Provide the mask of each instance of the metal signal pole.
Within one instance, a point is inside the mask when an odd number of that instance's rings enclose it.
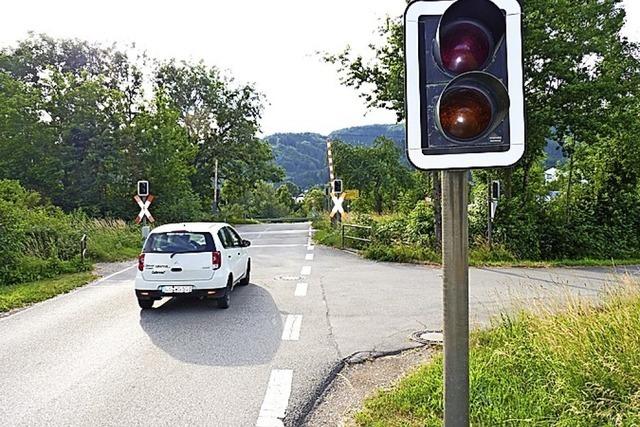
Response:
[[[492,181],[490,176],[488,174],[487,179],[487,240],[488,246],[491,251],[492,247],[493,222],[492,208],[493,197],[492,186]]]
[[[444,354],[444,426],[449,427],[469,427],[469,315],[468,242],[468,218],[467,214],[468,198],[468,170],[442,171],[442,256],[443,260]]]
[[[214,190],[212,209],[214,215],[217,214],[218,208],[218,159],[215,159],[214,174],[213,184]]]

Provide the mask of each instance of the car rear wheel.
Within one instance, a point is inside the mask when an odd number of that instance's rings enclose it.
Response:
[[[247,264],[246,271],[244,278],[238,283],[241,286],[246,286],[250,284],[251,263],[250,261],[250,259]]]
[[[141,309],[151,309],[153,306],[154,300],[152,299],[138,299],[138,303]]]
[[[232,280],[230,277],[228,282],[225,294],[225,296],[217,300],[217,304],[218,308],[225,309],[229,308],[230,304],[230,295],[232,288]]]

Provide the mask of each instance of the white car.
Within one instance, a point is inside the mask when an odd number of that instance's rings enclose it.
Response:
[[[216,300],[219,308],[229,308],[230,294],[235,285],[248,285],[250,281],[251,262],[246,249],[251,243],[242,239],[236,230],[226,223],[182,223],[163,225],[152,230],[145,242],[143,250],[138,259],[138,270],[135,282],[135,290],[139,305],[143,309],[152,308],[154,301],[166,297],[191,296]]]

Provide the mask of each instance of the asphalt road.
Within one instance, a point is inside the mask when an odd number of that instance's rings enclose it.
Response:
[[[370,262],[349,253],[310,245],[310,224],[239,226],[242,236],[252,241],[252,285],[235,289],[228,311],[200,301],[167,299],[150,311],[140,312],[133,293],[134,267],[65,295],[49,300],[0,320],[0,425],[97,426],[145,425],[270,426],[284,425],[295,425],[340,360],[360,351],[388,351],[415,345],[409,338],[412,332],[424,329],[440,329],[442,312],[440,270],[435,268]],[[609,284],[616,284],[615,272],[605,269],[471,269],[470,298],[472,324],[486,324],[491,314],[520,305],[529,307],[537,301],[560,299],[570,295],[597,299]]]

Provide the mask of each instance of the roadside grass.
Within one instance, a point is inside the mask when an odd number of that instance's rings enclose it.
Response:
[[[80,261],[80,256],[76,254],[70,259],[63,260],[53,256],[48,257],[31,255],[39,255],[44,254],[42,242],[32,238],[24,248],[24,254],[17,258],[18,262],[4,274],[4,281],[0,275],[0,313],[42,301],[88,283],[96,277],[91,272],[94,262],[113,262],[134,259],[140,252],[142,243],[139,230],[135,227],[119,220],[100,220],[86,219],[78,224],[79,232],[88,236],[87,245],[87,256],[84,262]]]
[[[87,227],[86,231],[89,238],[87,243],[88,251],[88,257],[91,261],[100,262],[114,262],[132,259],[139,255],[142,245],[142,238],[139,229],[124,222],[119,220],[93,220]]]
[[[514,316],[503,315],[490,329],[472,333],[470,357],[470,404],[472,425],[487,426],[553,425],[558,426],[619,426],[640,424],[640,296],[637,283],[628,283],[624,290],[610,295],[600,305],[572,299],[562,312],[549,308],[520,313]],[[358,426],[440,426],[443,413],[442,388],[442,354],[429,363],[412,372],[391,389],[380,391],[366,401],[362,410],[354,417]]]
[[[0,313],[25,306],[48,299],[59,294],[68,292],[80,286],[87,284],[97,277],[90,272],[79,272],[81,273],[64,274],[55,278],[45,279],[32,282],[10,285],[0,286]]]
[[[371,245],[365,248],[362,253],[365,258],[373,260],[389,262],[416,263],[440,264],[441,260],[441,255],[431,249],[411,246],[387,246],[378,244],[376,245]]]
[[[317,229],[314,234],[313,238],[316,243],[337,248],[341,246],[341,238],[340,233],[331,229],[327,229],[321,228],[323,229]]]

